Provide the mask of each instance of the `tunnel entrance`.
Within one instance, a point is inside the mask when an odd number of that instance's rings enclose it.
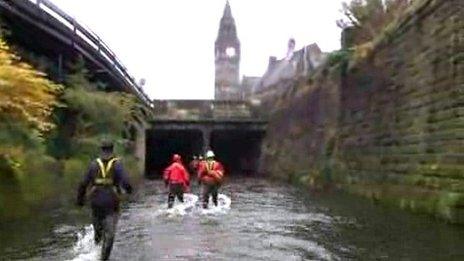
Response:
[[[213,131],[211,135],[211,147],[215,153],[218,160],[223,163],[227,174],[230,175],[244,175],[249,176],[257,174],[259,161],[261,153],[261,143],[264,136],[264,131],[236,130],[224,130],[220,131]]]
[[[162,171],[168,166],[171,161],[171,157],[175,152],[181,155],[185,164],[187,164],[191,159],[192,155],[197,155],[202,153],[203,143],[203,139],[202,132],[198,130],[147,130],[146,151],[146,162],[145,175],[150,178],[160,178],[162,175]]]

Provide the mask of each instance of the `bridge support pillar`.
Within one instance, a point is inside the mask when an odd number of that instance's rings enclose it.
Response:
[[[203,153],[206,153],[207,150],[211,149],[211,135],[212,129],[208,128],[204,128],[202,129],[203,141]]]
[[[61,54],[59,54],[58,59],[58,74],[59,82],[63,82],[64,81],[63,64],[63,55]]]
[[[147,126],[145,122],[138,124],[134,125],[136,126],[135,145],[134,152],[135,156],[138,161],[138,164],[141,171],[145,168],[146,152],[146,138],[147,140],[146,134]]]

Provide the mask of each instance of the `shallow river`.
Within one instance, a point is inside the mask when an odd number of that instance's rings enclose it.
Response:
[[[118,233],[111,260],[464,260],[464,227],[443,224],[425,216],[414,215],[391,208],[376,206],[365,200],[340,193],[311,194],[289,186],[264,180],[239,178],[231,180],[221,191],[231,200],[230,209],[225,206],[205,213],[196,207],[186,209],[184,214],[181,210],[167,213],[165,201],[166,194],[161,182],[146,181],[131,200],[125,206],[120,219]],[[94,260],[98,255],[98,248],[92,244],[92,231],[89,225],[88,210],[78,210],[67,206],[37,214],[33,219],[0,224],[0,260]],[[193,192],[197,194],[198,188],[193,186]],[[196,196],[190,196],[189,200],[194,200]]]

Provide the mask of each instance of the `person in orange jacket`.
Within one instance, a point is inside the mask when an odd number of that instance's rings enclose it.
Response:
[[[202,207],[206,209],[208,206],[210,196],[212,196],[212,199],[215,206],[218,206],[218,190],[222,183],[224,175],[224,169],[221,163],[214,159],[215,156],[213,151],[209,150],[206,155],[206,160],[201,162],[198,169],[198,179],[202,186]]]
[[[185,167],[184,167],[182,163],[181,156],[177,154],[174,154],[172,160],[172,164],[165,169],[163,177],[166,187],[169,187],[168,200],[168,208],[172,208],[174,204],[175,196],[180,202],[184,203],[184,193],[189,190],[190,183],[190,179],[189,174]]]

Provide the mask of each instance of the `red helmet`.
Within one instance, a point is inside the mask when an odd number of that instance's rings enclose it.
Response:
[[[180,162],[181,160],[181,156],[177,154],[174,154],[172,158],[173,162]]]

